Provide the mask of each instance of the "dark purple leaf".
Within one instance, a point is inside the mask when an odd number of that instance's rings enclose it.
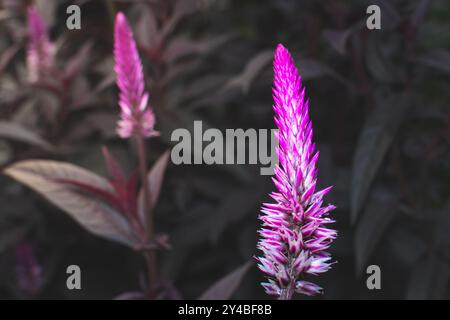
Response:
[[[404,94],[378,99],[376,108],[370,113],[359,137],[353,161],[351,188],[351,219],[352,223],[356,222],[360,211],[368,194],[371,185],[394,138],[398,128],[402,122],[406,111],[410,105],[409,96]]]
[[[200,296],[197,300],[227,300],[231,298],[231,297],[238,287],[251,265],[251,262],[247,262],[224,277],[215,283]]]
[[[135,244],[133,233],[127,221],[117,212],[97,199],[85,194],[80,193],[73,185],[65,183],[58,182],[58,180],[76,181],[80,184],[84,184],[111,194],[113,191],[111,186],[108,181],[92,172],[71,164],[62,162],[42,160],[28,160],[20,162],[14,164],[5,169],[4,173],[14,179],[26,185],[41,195],[68,214],[86,229],[95,234],[133,247]]]

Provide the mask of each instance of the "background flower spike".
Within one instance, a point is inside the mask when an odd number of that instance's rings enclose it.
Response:
[[[153,112],[148,105],[149,94],[145,90],[145,84],[142,63],[140,59],[132,32],[124,14],[119,12],[116,17],[115,23],[114,40],[114,51],[116,79],[117,86],[119,87],[119,105],[121,109],[121,118],[118,123],[117,131],[120,137],[124,138],[128,138],[135,134],[138,134],[144,137],[149,137],[159,135],[154,129],[155,119]]]
[[[50,42],[46,25],[38,9],[34,6],[27,7],[28,36],[27,57],[27,63],[29,79],[33,82],[39,80],[43,73],[48,72],[54,64],[54,45]]]

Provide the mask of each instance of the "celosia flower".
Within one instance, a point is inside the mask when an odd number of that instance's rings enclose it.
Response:
[[[133,135],[138,134],[147,137],[158,135],[154,129],[155,119],[153,112],[148,106],[149,93],[145,92],[145,87],[143,69],[142,65],[133,36],[132,32],[123,13],[118,13],[116,17],[115,26],[115,42],[114,46],[115,66],[115,70],[117,77],[116,83],[119,88],[119,103],[121,110],[121,118],[118,124],[117,132],[121,138],[128,138]]]
[[[330,191],[331,187],[316,192],[317,171],[316,164],[319,155],[312,140],[312,126],[308,113],[308,104],[298,71],[288,50],[280,44],[276,50],[274,60],[274,85],[273,92],[275,116],[274,120],[279,129],[278,134],[279,145],[277,149],[279,164],[275,168],[275,176],[273,180],[278,191],[270,194],[276,203],[264,203],[261,217],[262,225],[258,247],[264,256],[256,258],[259,262],[258,266],[268,277],[268,282],[261,283],[267,293],[282,299],[290,299],[294,292],[310,295],[314,295],[321,292],[321,287],[302,279],[305,274],[317,274],[327,271],[331,264],[331,257],[326,251],[336,236],[336,232],[324,226],[335,221],[325,216],[336,207],[332,205],[322,206],[324,196]]]
[[[46,72],[52,67],[54,60],[54,46],[50,41],[45,23],[42,17],[36,7],[31,6],[27,8],[28,31],[28,36],[27,61],[29,75],[30,81],[36,81]]]

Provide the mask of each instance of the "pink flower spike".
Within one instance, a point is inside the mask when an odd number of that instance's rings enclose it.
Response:
[[[159,135],[154,129],[155,119],[152,109],[148,105],[149,94],[145,90],[145,86],[143,68],[131,30],[124,14],[120,12],[116,15],[115,26],[114,52],[115,62],[116,82],[119,89],[119,104],[121,111],[121,119],[118,121],[117,132],[121,138],[128,138],[134,135],[140,135],[144,137],[149,137]]]
[[[274,183],[278,192],[270,194],[276,203],[263,203],[260,218],[263,223],[257,248],[262,252],[262,257],[258,257],[259,267],[266,275],[268,282],[261,283],[267,293],[276,296],[280,299],[291,299],[294,292],[310,295],[322,293],[321,288],[313,283],[301,280],[306,274],[318,274],[327,271],[332,265],[331,258],[326,251],[330,244],[336,237],[336,231],[323,227],[334,220],[324,217],[336,207],[332,205],[322,206],[323,198],[332,188],[316,191],[317,177],[317,170],[316,166],[319,155],[312,140],[312,124],[309,117],[308,102],[292,57],[286,48],[279,44],[276,50],[274,60],[274,84],[273,91],[275,122],[279,129],[278,134],[279,145],[276,151],[279,158],[279,165],[275,170]]]
[[[42,17],[36,7],[30,6],[27,10],[28,32],[27,59],[27,64],[30,81],[34,82],[40,79],[45,72],[48,72],[53,65],[54,61],[54,45],[50,42],[46,25]]]

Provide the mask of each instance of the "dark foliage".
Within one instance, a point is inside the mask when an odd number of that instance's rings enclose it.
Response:
[[[404,299],[448,299],[450,267],[450,163],[449,142],[450,9],[446,0],[389,1],[205,0],[160,1],[76,1],[82,9],[82,29],[67,31],[65,9],[70,1],[36,1],[48,15],[52,39],[58,43],[57,59],[60,80],[31,85],[26,78],[26,7],[29,1],[0,0],[0,164],[2,168],[19,160],[34,158],[68,161],[107,177],[101,149],[105,144],[129,174],[136,165],[131,144],[117,137],[114,131],[119,112],[112,61],[113,21],[116,10],[123,10],[130,18],[145,68],[146,81],[162,139],[149,140],[149,162],[154,163],[164,151],[171,147],[170,134],[176,127],[192,128],[194,120],[202,120],[205,126],[217,128],[273,128],[271,55],[277,43],[283,42],[294,55],[310,99],[311,116],[320,155],[318,167],[321,186],[335,185],[327,200],[339,207],[333,213],[339,235],[330,250],[338,263],[317,281],[325,290],[324,299]],[[169,163],[155,211],[157,231],[170,235],[171,248],[160,255],[160,270],[165,281],[165,298],[196,298],[219,279],[239,268],[245,270],[256,251],[259,208],[274,188],[269,176],[259,176],[259,167],[252,165],[174,165]],[[92,235],[51,204],[25,187],[2,175],[0,185],[0,298],[110,299],[139,290],[145,268],[140,256],[125,246]],[[253,264],[232,297],[246,299],[267,298],[259,284],[264,279]],[[72,264],[80,265],[83,274],[81,291],[66,289],[66,267]],[[382,30],[366,29],[366,7],[375,3],[382,9]],[[382,290],[368,290],[366,268],[373,264],[379,265],[382,273]]]

